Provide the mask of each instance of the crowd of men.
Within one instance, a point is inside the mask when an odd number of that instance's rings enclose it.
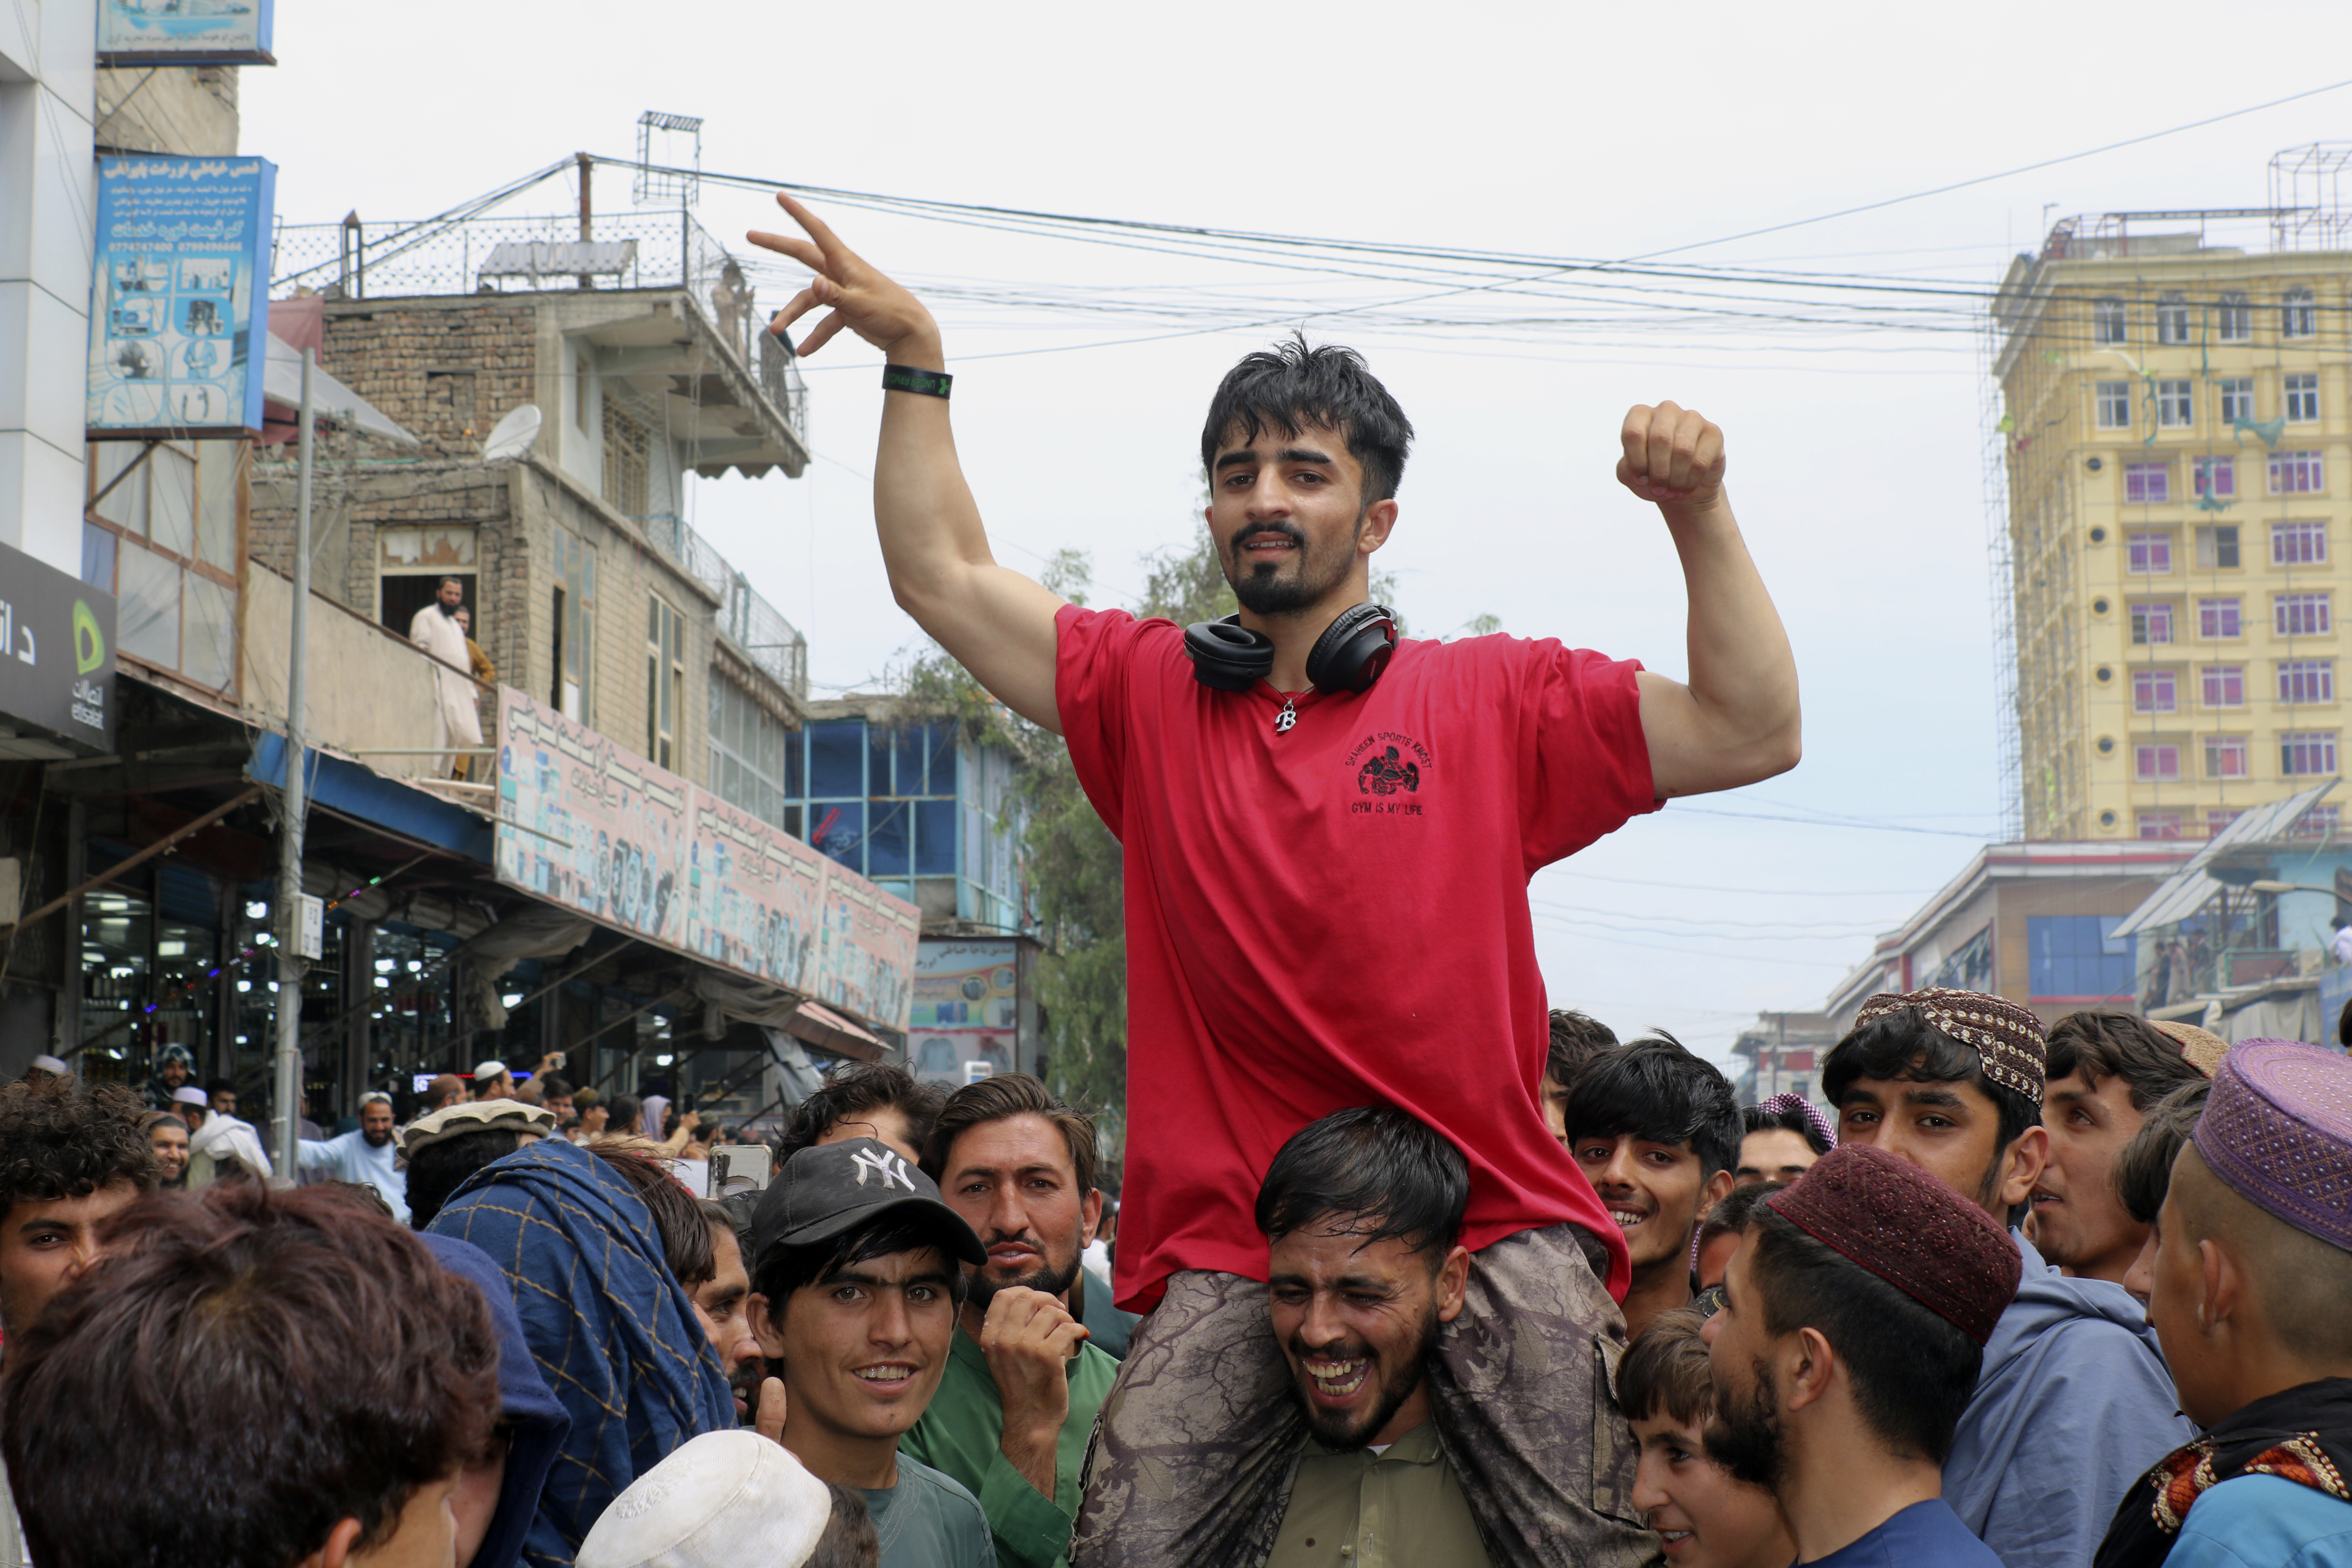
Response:
[[[41,1070],[0,1090],[0,1444],[15,1510],[0,1562],[58,1568],[172,1560],[244,1564],[850,1564],[934,1568],[1087,1563],[1079,1523],[1105,1488],[1189,1489],[1225,1470],[1183,1427],[1146,1432],[1151,1475],[1105,1468],[1098,1432],[1170,1366],[1095,1343],[1083,1298],[1107,1200],[1096,1127],[1029,1076],[1003,1074],[945,1094],[887,1065],[847,1066],[793,1114],[766,1188],[717,1203],[694,1197],[642,1133],[565,1137],[544,1075],[532,1104],[489,1062],[471,1090],[398,1128],[376,1095],[352,1132],[305,1142],[300,1187],[230,1162],[188,1192],[185,1126],[128,1092]],[[2042,1024],[2002,998],[1936,989],[1874,998],[1821,1067],[1831,1114],[1794,1096],[1742,1109],[1720,1071],[1663,1033],[1620,1043],[1590,1017],[1556,1012],[1546,1082],[1563,1164],[1581,1173],[1629,1256],[1601,1331],[1614,1370],[1567,1413],[1587,1517],[1558,1520],[1632,1561],[1685,1567],[2328,1568],[2352,1561],[2352,1058],[2095,1011]],[[1511,1563],[1483,1491],[1507,1465],[1555,1465],[1559,1451],[1513,1451],[1478,1406],[1511,1394],[1478,1378],[1498,1314],[1464,1241],[1473,1176],[1467,1152],[1398,1106],[1337,1110],[1287,1137],[1255,1186],[1256,1327],[1216,1341],[1221,1400],[1267,1425],[1271,1533],[1244,1562],[1289,1568]],[[1601,1250],[1566,1262],[1602,1288]],[[1163,1343],[1165,1303],[1137,1331]]]
[[[1795,660],[1726,496],[1723,431],[1675,403],[1634,406],[1620,427],[1616,476],[1670,536],[1687,586],[1686,681],[1543,638],[1408,639],[1369,594],[1369,559],[1392,534],[1412,426],[1360,355],[1298,339],[1243,360],[1216,390],[1200,436],[1209,536],[1241,609],[1190,629],[1074,604],[997,564],[957,458],[939,324],[794,200],[778,198],[807,237],[751,236],[814,274],[771,329],[825,310],[802,353],[848,330],[886,355],[875,515],[896,601],[1007,708],[1066,739],[1081,789],[1121,845],[1128,1019],[1116,1211],[1095,1124],[1021,1074],[938,1093],[882,1063],[846,1068],[795,1109],[761,1190],[699,1199],[673,1169],[703,1147],[694,1117],[490,1063],[435,1083],[404,1128],[382,1100],[273,1173],[233,1095],[166,1052],[146,1100],[47,1070],[0,1090],[0,1447],[14,1508],[0,1564],[611,1568],[2352,1568],[2352,1058],[2294,1041],[2237,1041],[2106,1011],[2042,1021],[2000,996],[1937,989],[1872,997],[1821,1065],[1822,1098],[1741,1107],[1719,1071],[1664,1034],[1632,1039],[1548,1004],[1527,897],[1529,876],[1676,797],[1752,784],[1796,765],[1801,736]],[[452,583],[419,624],[446,642],[461,597]],[[467,739],[454,686],[440,746]]]

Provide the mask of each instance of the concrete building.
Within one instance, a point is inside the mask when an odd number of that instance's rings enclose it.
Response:
[[[1995,584],[2014,683],[2016,824],[2028,840],[2203,839],[2243,810],[2340,773],[2345,727],[2337,619],[2352,574],[2352,213],[2335,205],[2336,175],[2352,163],[2352,145],[2281,154],[2268,207],[2123,213],[2063,219],[2010,269],[1992,309],[2009,582]],[[2300,830],[2325,838],[2338,826],[2335,806],[2319,806]]]
[[[1006,761],[886,699],[812,704],[800,633],[684,521],[689,473],[797,474],[806,463],[801,385],[786,353],[759,334],[740,274],[685,212],[612,218],[585,241],[528,220],[370,230],[357,223],[279,230],[272,335],[319,352],[327,418],[316,461],[305,734],[311,797],[303,883],[326,903],[323,952],[302,980],[305,1081],[315,1110],[348,1110],[357,1092],[497,1057],[520,1067],[563,1048],[573,1081],[703,1099],[730,1117],[778,1113],[807,1075],[801,1047],[868,1059],[907,1046],[898,1031],[916,1016],[985,1067],[1036,1058]],[[272,810],[285,772],[296,468],[286,426],[258,442],[96,448],[85,563],[122,598],[123,737],[113,753],[42,772],[34,789],[64,841],[79,975],[58,956],[49,1039],[89,1078],[142,1079],[163,1043],[190,1046],[201,1068],[258,1086],[274,1031]],[[473,682],[486,740],[461,779],[445,778],[435,752],[437,672],[405,634],[444,575],[457,577],[493,672]],[[918,975],[919,932],[966,939],[950,971]]]
[[[1999,994],[2031,1008],[2046,1025],[2066,1013],[2090,1006],[2137,1011],[2143,964],[2140,945],[2116,931],[2198,847],[2185,844],[2126,840],[2117,842],[2021,842],[1987,846],[1902,926],[1876,939],[1870,955],[1834,987],[1823,1008],[1832,1043],[1849,1031],[1863,1004],[1874,994],[1946,986]]]
[[[1822,1013],[1766,1012],[1736,1037],[1731,1053],[1746,1064],[1733,1085],[1740,1103],[1750,1106],[1779,1094],[1793,1093],[1827,1104],[1819,1087],[1821,1060],[1840,1037],[1830,1016]]]

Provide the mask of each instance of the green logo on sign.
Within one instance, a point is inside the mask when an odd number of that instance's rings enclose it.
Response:
[[[73,611],[73,625],[79,672],[85,675],[99,669],[106,660],[106,645],[96,617],[85,601],[77,600]]]

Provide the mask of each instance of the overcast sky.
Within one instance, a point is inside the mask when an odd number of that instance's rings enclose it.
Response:
[[[421,218],[579,150],[630,155],[643,109],[704,116],[704,168],[847,190],[1246,230],[1589,258],[1638,257],[1973,178],[2277,99],[2350,74],[2352,25],[2341,2],[2265,5],[2256,26],[2225,22],[2210,4],[1604,7],[1559,5],[1152,6],[868,4],[832,13],[722,1],[546,7],[408,0],[396,15],[337,5],[280,7],[275,68],[243,73],[243,150],[277,160],[284,222]],[[1684,674],[1682,583],[1661,521],[1613,483],[1617,426],[1627,405],[1674,397],[1725,427],[1736,510],[1795,640],[1805,692],[1806,759],[1790,775],[1645,817],[1535,881],[1542,963],[1555,1005],[1581,1005],[1625,1032],[1660,1025],[1717,1058],[1758,1009],[1808,1008],[2000,826],[1978,343],[1961,331],[1793,339],[1775,331],[1364,332],[1335,315],[1307,331],[1361,346],[1419,428],[1388,566],[1416,634],[1447,634],[1477,615]],[[1067,545],[1092,554],[1102,605],[1140,584],[1139,557],[1198,529],[1200,414],[1221,372],[1276,326],[1087,347],[1183,330],[987,301],[992,285],[1082,301],[1099,289],[1209,290],[1305,314],[1403,291],[843,210],[837,226],[875,263],[943,295],[961,452],[1003,558],[1019,567]],[[2280,148],[2352,136],[2350,88],[2116,152],[1852,217],[1677,257],[1990,285],[2051,214],[2264,204],[2266,163]],[[698,484],[691,521],[807,634],[821,690],[867,686],[919,633],[889,600],[869,511],[878,357],[845,335],[812,361],[809,473]],[[725,240],[782,218],[758,196],[706,184],[698,218]],[[602,171],[597,210],[627,211],[626,176]],[[516,210],[566,208],[566,181]],[[1793,816],[1864,818],[1879,826],[1799,825]]]

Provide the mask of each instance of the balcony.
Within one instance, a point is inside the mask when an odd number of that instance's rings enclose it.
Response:
[[[783,417],[805,461],[806,387],[789,348],[761,330],[767,316],[736,259],[701,227],[689,211],[625,213],[594,219],[587,237],[574,216],[281,226],[272,265],[273,294],[305,287],[338,300],[509,294],[586,296],[650,290],[677,290],[689,301],[702,329]],[[657,352],[669,341],[616,320],[591,335],[624,374],[695,374]],[[703,375],[695,401],[723,405],[733,401],[721,383]],[[707,456],[713,472],[733,460],[716,439]]]

